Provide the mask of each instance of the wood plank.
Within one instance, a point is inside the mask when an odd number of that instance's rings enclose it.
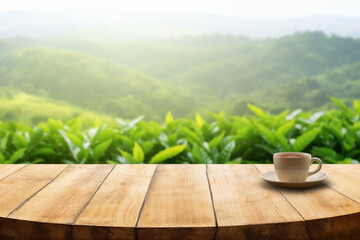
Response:
[[[11,174],[17,171],[26,166],[26,164],[0,164],[0,180],[4,179],[5,178]]]
[[[346,197],[323,184],[307,189],[288,189],[278,188],[284,196],[297,210],[302,216],[305,219],[311,239],[358,239],[358,226],[360,226],[360,218],[358,214],[360,211],[360,204]],[[255,165],[261,172],[265,172],[273,170],[273,165],[262,165]]]
[[[73,229],[73,237],[76,239],[121,239],[123,240],[134,239],[134,231],[141,207],[144,201],[150,182],[155,170],[156,165],[117,165],[104,182],[90,202],[78,218]],[[92,227],[96,224],[96,228]]]
[[[8,218],[4,218],[0,217],[0,239],[3,240],[49,240],[68,240],[72,239],[71,236],[71,226],[62,224],[43,223],[39,222],[27,221]]]
[[[214,238],[216,222],[206,173],[206,165],[159,165],[156,170],[139,219],[138,226],[138,240],[153,239],[200,239],[209,240]]]
[[[13,211],[39,190],[44,187],[67,167],[69,165],[27,165],[27,166],[9,176],[1,181],[0,182],[0,217],[6,217]]]
[[[10,215],[13,218],[34,221],[57,223],[72,224],[76,217],[90,199],[104,179],[115,165],[71,165],[57,178],[31,199],[18,210]]]
[[[71,235],[71,225],[75,219],[89,201],[109,173],[114,167],[114,165],[72,165],[64,171],[52,182],[30,199],[20,208],[9,215],[12,218],[22,220],[45,223],[40,227],[29,228],[20,233],[24,240],[35,235],[42,236],[50,232],[58,237],[54,239],[68,239],[68,236]],[[66,226],[64,228],[58,226]]]
[[[327,164],[323,166],[323,171],[327,173],[329,177],[324,183],[326,185],[346,196],[360,203],[360,164],[335,164],[331,165]]]
[[[214,206],[219,228],[217,234],[217,239],[296,239],[308,239],[305,223],[302,218],[298,213],[281,194],[278,190],[262,181],[259,177],[259,173],[254,165],[232,165],[208,165],[208,174],[213,197]]]
[[[27,165],[27,166],[17,171],[0,181],[0,239],[24,239],[25,235],[21,233],[28,231],[36,226],[37,229],[42,229],[41,225],[30,222],[26,222],[7,218],[8,215],[38,191],[49,183],[65,169],[69,165]],[[50,239],[55,239],[60,236],[56,234],[60,231],[57,231],[53,234],[44,232],[44,237]],[[35,236],[28,236],[27,239],[40,239]],[[63,227],[59,226],[63,231]]]

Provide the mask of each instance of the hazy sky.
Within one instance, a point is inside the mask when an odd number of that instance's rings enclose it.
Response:
[[[250,17],[291,17],[315,15],[360,16],[360,0],[0,0],[0,11],[19,10],[34,10],[51,11],[65,9],[97,9],[103,13],[109,10],[117,9],[120,11],[148,11],[152,12],[157,11],[173,12],[190,11],[210,12],[224,14],[229,14]]]

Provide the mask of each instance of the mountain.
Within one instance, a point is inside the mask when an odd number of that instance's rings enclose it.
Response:
[[[217,96],[224,97],[232,92],[243,94],[247,94],[255,92],[265,88],[293,81],[303,77],[315,75],[319,74],[330,69],[360,61],[360,41],[356,39],[327,36],[319,32],[313,32],[309,33],[301,33],[277,39],[271,40],[244,56],[243,52],[239,51],[226,59],[200,66],[175,77],[175,82],[182,85],[202,84],[208,86]]]
[[[97,58],[87,54],[62,50],[33,48],[22,50],[11,51],[0,60],[0,85],[13,87],[27,93],[62,101],[76,105],[83,108],[114,116],[120,116],[126,118],[133,118],[143,114],[150,119],[161,119],[169,110],[180,116],[186,116],[202,108],[203,104],[197,97],[190,94],[185,90],[179,87],[168,86],[164,82],[121,66],[114,62]]]
[[[0,117],[1,121],[15,121],[30,124],[36,124],[42,121],[47,121],[48,118],[58,119],[66,121],[75,117],[80,116],[87,122],[94,122],[100,119],[106,123],[115,124],[114,118],[106,115],[84,110],[78,107],[61,102],[28,94],[8,87],[2,87],[0,90]]]
[[[63,102],[96,112],[117,117],[132,118],[143,115],[152,120],[161,120],[169,110],[177,117],[192,117],[196,112],[217,111],[224,111],[230,114],[242,114],[247,112],[246,103],[250,102],[272,112],[278,112],[285,108],[295,109],[300,107],[306,110],[327,108],[327,96],[333,96],[348,101],[352,98],[359,98],[359,83],[360,43],[359,39],[327,35],[321,32],[303,32],[279,38],[255,39],[241,36],[214,34],[176,38],[146,42],[138,42],[103,44],[85,40],[50,40],[20,37],[0,41],[0,86],[9,86],[32,95]]]
[[[75,42],[64,44],[61,47],[84,52],[101,57],[110,59],[128,67],[155,77],[171,85],[184,87],[197,94],[209,93],[224,100],[234,95],[240,95],[246,99],[251,95],[257,92],[261,92],[265,89],[291,82],[303,78],[318,75],[336,68],[360,61],[360,39],[341,37],[333,35],[329,36],[321,32],[305,32],[279,38],[269,39],[253,39],[242,36],[225,35],[217,34],[194,36],[150,42],[140,42],[114,45],[96,44],[92,46],[85,44],[83,48]]]
[[[301,78],[291,83],[286,83],[277,87],[273,87],[270,91],[266,90],[260,91],[250,97],[250,101],[259,103],[259,105],[268,109],[275,109],[279,110],[285,107],[289,107],[293,109],[298,108],[305,109],[303,110],[325,109],[331,105],[328,99],[329,96],[340,98],[350,105],[352,105],[353,99],[360,99],[360,62],[356,62],[356,63],[333,69],[325,73],[310,77]]]

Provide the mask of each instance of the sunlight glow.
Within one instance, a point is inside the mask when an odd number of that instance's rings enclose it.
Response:
[[[100,15],[113,10],[121,11],[174,12],[194,11],[199,12],[208,12],[227,15],[235,15],[247,17],[296,17],[312,15],[326,15],[349,16],[360,16],[358,9],[360,8],[360,1],[348,0],[304,0],[300,1],[296,0],[225,0],[220,1],[208,0],[126,0],[108,0],[104,1],[98,0],[31,0],[0,0],[0,11],[24,10],[56,11],[66,9],[76,9],[84,11],[96,9]]]

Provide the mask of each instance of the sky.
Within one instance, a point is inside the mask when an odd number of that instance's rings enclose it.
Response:
[[[158,12],[182,12],[186,11],[207,12],[228,15],[234,15],[246,17],[298,17],[316,15],[332,15],[339,16],[356,17],[360,16],[360,1],[356,0],[125,0],[31,0],[0,0],[0,11],[4,12],[16,10],[28,10],[55,11],[67,9],[76,10],[90,10],[95,9],[102,12],[111,11],[115,9],[119,11],[135,11]]]

